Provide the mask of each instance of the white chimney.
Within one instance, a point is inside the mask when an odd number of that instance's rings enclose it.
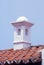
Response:
[[[30,42],[30,30],[33,24],[29,22],[27,18],[23,16],[24,17],[20,17],[14,22],[12,24],[14,27],[14,42],[13,40],[14,46],[14,50],[16,50],[26,48],[30,47],[31,43]]]

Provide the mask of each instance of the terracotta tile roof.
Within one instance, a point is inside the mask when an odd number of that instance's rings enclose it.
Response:
[[[24,63],[29,62],[36,62],[41,61],[41,56],[40,52],[37,52],[40,50],[44,48],[44,46],[42,45],[38,46],[32,46],[29,48],[27,48],[19,50],[7,49],[9,50],[0,50],[0,62],[5,62],[3,63],[7,62],[11,62],[15,61],[16,63],[19,62],[19,64],[22,60]]]

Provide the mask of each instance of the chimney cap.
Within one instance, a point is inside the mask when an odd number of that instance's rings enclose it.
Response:
[[[19,17],[16,21],[17,22],[28,21],[28,18],[27,18],[23,16]]]
[[[30,27],[32,27],[34,24],[30,22],[29,22],[28,18],[27,18],[23,16],[19,17],[18,20],[17,18],[15,22],[14,20],[11,24],[14,26],[19,26],[24,25]]]

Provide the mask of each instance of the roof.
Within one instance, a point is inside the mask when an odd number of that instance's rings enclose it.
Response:
[[[17,27],[20,26],[25,26],[32,27],[34,24],[31,23],[26,21],[22,21],[20,22],[13,22],[11,23],[12,25]]]
[[[24,63],[33,62],[37,62],[41,61],[41,56],[40,52],[37,52],[40,50],[44,48],[44,45],[39,45],[41,46],[32,46],[29,48],[27,48],[19,50],[10,49],[4,50],[0,50],[0,63],[3,62],[4,63],[9,62],[7,63],[12,62],[14,61],[16,63],[20,63],[22,61]]]

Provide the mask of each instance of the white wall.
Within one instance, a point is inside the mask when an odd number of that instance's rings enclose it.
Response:
[[[30,43],[30,28],[28,28],[28,35],[25,35],[25,29],[28,27],[22,26],[16,28],[15,26],[14,31],[14,39],[13,43],[20,42],[26,42]],[[18,31],[17,31],[20,27],[21,31],[21,35],[18,35]]]
[[[27,44],[23,44],[23,48],[27,48],[30,47],[30,44],[26,43]]]
[[[16,43],[18,44],[14,44],[14,50],[17,50],[26,48],[30,47],[30,44],[22,43]]]
[[[41,53],[42,65],[44,65],[44,49],[43,49],[38,52],[42,52]]]
[[[24,31],[23,37],[24,41],[30,43],[30,37],[31,33],[30,32],[30,28],[28,27],[24,27],[26,28],[24,29],[28,29],[28,35],[25,34],[25,30]]]
[[[18,28],[15,28],[14,33],[14,42],[22,42],[23,40],[23,27],[18,27]],[[21,35],[18,35],[18,29],[20,28],[21,30]]]
[[[16,50],[26,48],[30,47],[30,44],[27,43],[30,43],[30,28],[28,28],[24,26],[19,26],[21,27],[15,27],[14,30],[14,42],[13,40],[14,46],[14,50]],[[18,35],[18,29],[21,29],[21,35]],[[28,29],[28,35],[25,34],[25,29]],[[19,42],[28,42],[26,43],[17,43]]]
[[[23,48],[23,44],[14,44],[14,50],[18,50]]]
[[[41,52],[42,54],[42,65],[44,65],[44,50],[43,48]]]

